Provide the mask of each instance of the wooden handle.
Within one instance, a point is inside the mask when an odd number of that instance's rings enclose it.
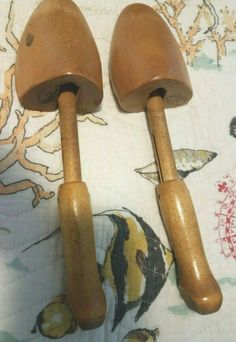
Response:
[[[61,140],[62,152],[63,164],[64,182],[81,181],[81,175],[80,154],[79,145],[77,124],[76,103],[76,98],[75,94],[76,90],[72,84],[67,84],[63,87],[58,99],[58,103],[60,116],[60,126]]]
[[[90,197],[85,183],[81,182],[81,172],[77,125],[75,93],[74,85],[66,84],[63,88],[58,100],[60,116],[61,141],[65,183],[60,186],[59,191],[59,206],[61,226],[64,242],[64,249],[66,269],[67,291],[68,302],[80,327],[85,330],[97,328],[102,324],[105,318],[106,310],[105,296],[101,285],[97,267],[93,226],[92,212],[90,202]]]
[[[180,293],[188,305],[194,310],[202,314],[208,314],[216,311],[220,308],[222,301],[222,294],[219,286],[212,274],[206,259],[195,213],[190,194],[184,182],[179,180],[176,168],[164,110],[164,104],[161,95],[161,91],[156,91],[149,99],[147,103],[147,117],[151,134],[160,175],[161,182],[157,188],[157,193],[160,209],[167,233],[176,259]]]
[[[166,119],[164,109],[164,104],[163,100],[161,96],[151,96],[147,103],[147,117],[150,131],[152,138],[153,145],[156,159],[158,165],[159,171],[160,181],[166,181],[178,178],[178,174],[176,168],[173,152]]]
[[[80,327],[85,330],[97,328],[103,323],[106,312],[106,305],[104,293],[100,281],[96,260],[94,235],[93,230],[92,213],[88,191],[85,183],[81,182],[69,182],[61,185],[59,189],[59,206],[61,226],[63,236],[67,281],[67,294],[68,302],[77,320]]]
[[[179,288],[181,295],[190,307],[201,314],[207,314],[215,312],[220,308],[222,301],[222,296],[220,288],[213,276],[210,269],[205,255],[195,212],[189,192],[185,184],[182,180],[173,180],[161,183],[157,186],[157,196],[162,216],[175,257],[177,265]]]

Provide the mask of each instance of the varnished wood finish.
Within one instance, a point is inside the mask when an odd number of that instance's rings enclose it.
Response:
[[[147,117],[149,128],[153,143],[154,151],[159,168],[159,172],[161,181],[167,181],[172,179],[176,179],[178,176],[177,172],[173,153],[170,139],[166,119],[164,109],[164,104],[163,99],[159,96],[153,96],[148,99],[147,104]]]
[[[103,94],[102,86],[101,65],[97,48],[89,28],[80,10],[72,0],[43,0],[30,18],[22,36],[17,56],[16,67],[16,87],[19,99],[23,107],[29,109],[43,111],[53,111],[57,109],[57,101],[61,85],[68,83],[76,84],[80,90],[77,95],[77,113],[86,113],[92,111],[99,105],[102,100]]]
[[[212,274],[206,259],[195,212],[189,192],[183,181],[178,179],[171,143],[164,111],[164,107],[175,107],[186,103],[192,96],[191,86],[182,56],[174,39],[167,26],[157,13],[146,5],[134,4],[125,8],[118,19],[113,36],[110,59],[110,75],[112,84],[120,105],[124,110],[132,112],[141,111],[147,108],[147,118],[160,175],[161,182],[157,188],[157,198],[164,224],[176,259],[180,293],[190,308],[202,314],[207,314],[215,312],[220,308],[222,301],[222,296],[220,288]]]
[[[61,144],[62,150],[63,163],[64,181],[68,182],[81,181],[81,173],[80,156],[78,136],[77,121],[77,117],[75,109],[75,94],[71,91],[67,90],[62,92],[59,97],[58,100],[60,119]]]
[[[27,25],[20,42],[16,65],[16,89],[21,103],[26,109],[45,111],[50,111],[59,108],[60,116],[61,141],[64,171],[64,184],[59,187],[59,205],[61,228],[64,240],[64,252],[65,256],[67,293],[68,301],[80,327],[85,330],[96,328],[103,323],[106,312],[105,296],[101,285],[97,267],[94,238],[92,213],[89,194],[86,185],[81,180],[81,172],[77,125],[77,113],[83,113],[94,110],[101,101],[103,96],[100,60],[96,46],[87,24],[83,16],[76,5],[70,0],[44,0],[33,13]]]
[[[180,292],[189,307],[201,314],[209,314],[215,312],[220,308],[222,301],[222,297],[220,288],[213,276],[209,267],[204,251],[197,220],[190,194],[185,184],[182,180],[176,179],[160,183],[157,187],[157,196],[161,213],[175,257],[177,265],[178,282]]]
[[[90,202],[89,194],[85,183],[81,182],[71,182],[62,184],[59,189],[59,206],[61,226],[64,242],[65,259],[67,276],[67,295],[69,304],[72,310],[75,314],[80,327],[85,330],[96,328],[103,323],[106,312],[106,306],[104,293],[101,286],[96,260],[94,235],[93,230],[92,212]]]
[[[163,88],[167,91],[164,97],[165,107],[174,107],[182,105],[188,102],[192,95],[192,91],[190,82],[183,58],[179,51],[178,46],[172,34],[162,18],[151,8],[142,4],[134,4],[126,7],[121,13],[116,24],[113,35],[110,54],[110,76],[114,91],[123,110],[130,112],[138,112],[144,110],[149,96],[151,92],[158,88]]]

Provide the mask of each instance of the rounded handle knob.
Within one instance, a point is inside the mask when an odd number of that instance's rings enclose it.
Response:
[[[160,208],[163,219],[167,232],[175,257],[177,266],[179,289],[183,298],[189,307],[201,314],[209,314],[215,312],[220,308],[222,301],[222,296],[220,288],[211,271],[206,258],[200,234],[197,220],[190,194],[185,184],[182,180],[177,179],[160,183],[157,189],[157,195]]]

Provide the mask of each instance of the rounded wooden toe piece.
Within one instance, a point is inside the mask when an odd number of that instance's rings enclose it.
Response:
[[[52,111],[56,110],[58,106],[57,102],[61,86],[67,83],[72,83],[76,85],[79,90],[76,97],[77,113],[86,113],[92,111],[101,103],[103,96],[102,76],[100,59],[96,45],[87,23],[82,13],[72,0],[43,0],[33,13],[29,20],[21,38],[18,51],[16,63],[16,88],[19,99],[23,107],[31,110],[48,111]]]
[[[123,110],[130,112],[138,112],[144,110],[150,93],[159,88],[165,89],[164,103],[165,107],[176,107],[186,104],[192,96],[192,90],[185,63],[177,43],[167,25],[158,13],[147,5],[141,4],[133,4],[126,7],[121,13],[116,24],[113,35],[110,54],[110,76],[114,91]]]

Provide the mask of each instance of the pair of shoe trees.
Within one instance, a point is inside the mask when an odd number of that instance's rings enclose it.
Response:
[[[16,89],[20,102],[25,109],[49,112],[59,109],[64,178],[64,182],[59,189],[59,211],[63,238],[67,280],[67,299],[80,327],[84,329],[92,329],[102,325],[106,312],[106,305],[104,293],[102,289],[97,268],[91,206],[88,190],[81,177],[81,172],[76,115],[93,111],[101,102],[103,97],[101,65],[97,48],[86,21],[77,6],[70,0],[43,0],[31,16],[22,36],[16,62]],[[167,26],[156,12],[146,5],[134,4],[125,8],[119,16],[113,35],[110,59],[110,76],[113,87],[121,108],[128,112],[138,112],[146,110],[152,140],[161,180],[157,190],[157,197],[161,213],[176,260],[180,292],[188,305],[197,312],[205,314],[218,310],[222,301],[220,289],[211,272],[206,259],[191,198],[184,182],[178,178],[166,121],[164,111],[164,107],[175,107],[187,103],[193,94],[186,68],[177,44]]]

